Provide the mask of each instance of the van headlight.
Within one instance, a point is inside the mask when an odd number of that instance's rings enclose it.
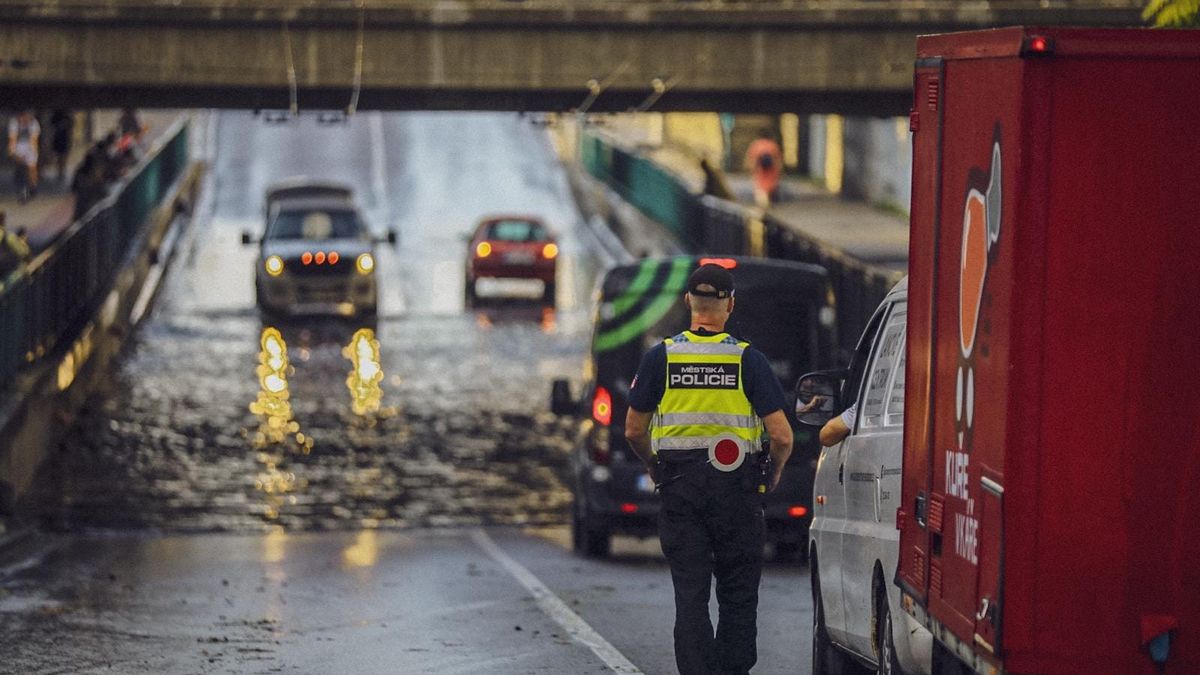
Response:
[[[277,255],[271,255],[264,260],[264,267],[266,271],[270,276],[275,277],[279,276],[284,271],[284,264],[281,257]]]
[[[357,257],[356,266],[360,274],[369,274],[374,270],[375,264],[373,257],[370,253],[364,253]]]

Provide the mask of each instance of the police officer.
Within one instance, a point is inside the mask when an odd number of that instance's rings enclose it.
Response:
[[[631,386],[625,436],[660,489],[662,501],[659,524],[661,545],[670,565],[675,592],[676,614],[673,645],[680,675],[744,675],[756,664],[757,608],[765,532],[761,495],[776,487],[792,447],[792,431],[783,411],[786,397],[764,354],[723,331],[734,305],[733,275],[721,266],[709,264],[699,267],[688,280],[684,301],[691,314],[691,328],[647,351]],[[715,637],[708,610],[711,580],[715,576],[719,615]],[[762,426],[770,438],[769,464],[762,454]]]

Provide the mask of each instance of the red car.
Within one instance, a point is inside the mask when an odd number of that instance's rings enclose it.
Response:
[[[539,218],[528,216],[493,216],[480,221],[470,241],[465,283],[465,300],[468,307],[476,301],[476,281],[481,278],[537,279],[543,282],[543,302],[553,305],[555,297],[556,261],[559,249],[554,236]]]

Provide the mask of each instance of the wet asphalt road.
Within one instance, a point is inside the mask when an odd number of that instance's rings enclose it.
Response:
[[[0,672],[590,673],[622,668],[572,621],[581,621],[643,673],[674,673],[670,644],[672,609],[670,579],[655,541],[617,540],[612,561],[586,561],[569,552],[565,476],[572,426],[547,412],[551,379],[579,379],[590,330],[590,291],[601,264],[543,132],[513,114],[360,114],[344,124],[320,125],[311,117],[272,126],[244,112],[218,115],[209,187],[154,308],[104,388],[80,415],[54,464],[46,491],[62,496],[45,515],[62,533],[46,538],[42,554],[0,576]],[[242,231],[259,232],[264,186],[296,174],[351,182],[376,229],[395,228],[400,242],[379,254],[380,318],[375,327],[335,321],[262,322],[253,306],[254,247],[240,245]],[[481,288],[492,299],[475,311],[462,306],[466,236],[481,216],[496,212],[541,214],[560,234],[559,297],[553,309],[534,301],[539,289],[513,284]],[[759,673],[807,673],[811,610],[806,569],[782,563],[770,565],[763,582]],[[273,349],[286,355],[284,398],[262,382]],[[533,578],[570,611],[549,609],[528,580]],[[383,377],[363,380],[363,362]]]

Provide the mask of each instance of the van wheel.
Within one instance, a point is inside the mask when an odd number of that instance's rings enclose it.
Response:
[[[834,646],[826,630],[819,580],[814,557],[809,557],[813,562],[811,575],[813,604],[812,671],[813,675],[857,675],[865,671],[847,655]]]
[[[611,548],[611,534],[607,529],[596,526],[588,516],[585,505],[582,513],[577,512],[572,515],[572,535],[573,549],[578,553],[590,558],[604,558],[609,555]]]
[[[607,530],[599,529],[588,529],[586,532],[585,549],[585,556],[593,558],[605,558],[609,556],[611,549],[611,534]]]
[[[577,509],[573,508],[572,513],[571,529],[572,537],[572,547],[574,552],[581,555],[585,554],[585,534],[583,520]]]
[[[893,632],[893,626],[886,592],[882,592],[879,602],[876,636],[876,652],[878,664],[877,671],[878,675],[905,675],[899,663],[894,643]]]

